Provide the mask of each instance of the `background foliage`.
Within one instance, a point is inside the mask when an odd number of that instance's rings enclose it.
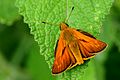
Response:
[[[48,25],[41,24],[40,21],[45,21],[54,23],[58,23],[57,24],[61,22],[65,19],[66,15],[66,8],[64,0],[59,2],[59,3],[54,1],[54,0],[50,2],[46,1],[45,6],[39,5],[44,3],[42,1],[36,0],[23,0],[17,0],[16,3],[17,8],[16,6],[15,8],[15,0],[1,0],[0,6],[2,7],[0,14],[0,67],[0,80],[34,80],[52,80],[64,78],[64,79],[68,79],[95,80],[113,80],[113,77],[115,80],[119,80],[120,70],[119,72],[120,62],[119,58],[120,54],[120,45],[119,41],[120,28],[119,29],[120,23],[120,1],[116,0],[112,6],[113,1],[109,0],[101,1],[103,0],[97,0],[83,1],[81,0],[80,3],[74,2],[69,1],[68,6],[68,14],[71,9],[72,6],[76,7],[75,8],[68,22],[69,25],[78,28],[82,29],[91,33],[101,40],[105,41],[108,45],[107,49],[105,51],[98,55],[93,59],[83,65],[75,67],[75,68],[64,73],[56,77],[51,75],[51,71],[49,67],[51,67],[52,66],[53,58],[54,47],[59,35],[59,27]],[[48,17],[47,15],[50,10],[52,12],[50,13]],[[18,14],[22,14],[24,18]],[[24,23],[24,21],[29,24],[28,25]],[[31,28],[31,32],[33,35],[30,34],[30,30]],[[39,50],[39,45],[40,47],[40,53]],[[110,9],[111,5],[112,7],[110,11]],[[18,7],[19,9],[19,13],[18,12]],[[99,36],[97,35],[99,32]],[[50,3],[50,5],[47,4]],[[52,43],[49,42],[52,41]],[[33,37],[34,34],[34,39]]]

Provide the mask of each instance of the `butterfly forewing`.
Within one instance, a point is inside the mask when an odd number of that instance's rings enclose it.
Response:
[[[60,56],[56,58],[55,59],[53,66],[52,71],[53,74],[57,74],[67,69],[70,65],[71,60],[70,59],[70,55],[68,53],[67,49],[65,48],[63,52],[63,55]]]
[[[101,41],[96,39],[95,37],[90,34],[86,32],[82,33],[84,32],[80,33],[82,32],[80,31],[81,32],[74,30],[75,32],[73,33],[77,33],[73,35],[75,35],[76,38],[77,36],[79,46],[84,59],[87,60],[88,59],[94,56],[96,54],[93,54],[101,51],[107,46],[107,44]],[[84,33],[85,33],[85,34],[84,35]],[[85,59],[85,58],[86,58],[87,59]]]
[[[70,65],[71,64],[71,60],[69,52],[66,46],[64,45],[66,44],[64,40],[62,38],[62,34],[61,34],[57,44],[56,47],[55,54],[55,58],[54,63],[52,68],[52,72],[53,74],[57,74],[62,72],[67,69]]]
[[[74,35],[78,40],[80,44],[82,44],[85,49],[88,50],[89,53],[96,53],[102,51],[107,45],[107,44],[101,41],[96,39],[95,37],[90,34],[86,32],[85,33],[85,34],[82,33],[78,31],[74,30],[75,35],[74,33]],[[92,36],[92,37],[91,38],[91,36]]]

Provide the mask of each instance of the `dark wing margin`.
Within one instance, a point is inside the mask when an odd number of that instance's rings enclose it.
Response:
[[[58,43],[59,40],[57,40],[56,47],[55,48],[54,56],[55,58],[56,54]]]
[[[84,34],[85,35],[90,37],[96,39],[94,36],[87,32],[83,31],[79,29],[76,30]]]

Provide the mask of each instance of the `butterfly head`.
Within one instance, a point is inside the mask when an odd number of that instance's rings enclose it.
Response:
[[[66,23],[62,22],[60,25],[60,30],[64,30],[68,28],[70,26]]]

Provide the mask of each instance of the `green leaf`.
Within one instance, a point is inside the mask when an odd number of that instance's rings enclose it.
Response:
[[[100,34],[100,29],[102,25],[102,22],[107,14],[109,13],[110,8],[112,5],[113,0],[75,0],[71,1],[65,0],[17,0],[16,3],[16,5],[19,9],[20,14],[24,16],[24,21],[29,24],[30,29],[31,27],[31,32],[34,36],[35,39],[40,47],[40,54],[45,56],[45,59],[48,64],[50,69],[51,69],[53,63],[54,57],[54,49],[60,33],[59,26],[44,24],[40,22],[44,21],[49,22],[53,24],[59,24],[65,20],[67,15],[69,14],[71,10],[71,9],[74,5],[74,9],[67,23],[72,27],[84,30],[85,31],[87,31],[92,34],[96,36],[99,32]],[[74,68],[63,73],[59,75],[57,75],[57,79],[72,80],[77,79],[75,80],[80,80],[80,79],[84,80],[89,79],[84,73],[86,73],[90,70],[87,71],[87,68],[90,68],[88,64],[86,62],[85,64],[78,66],[74,67]],[[67,14],[66,13],[67,11]],[[94,76],[93,77],[94,79]]]
[[[0,0],[0,9],[1,7],[0,12],[0,23],[10,25],[17,19],[19,15],[18,16],[17,8],[15,6],[15,0]]]

